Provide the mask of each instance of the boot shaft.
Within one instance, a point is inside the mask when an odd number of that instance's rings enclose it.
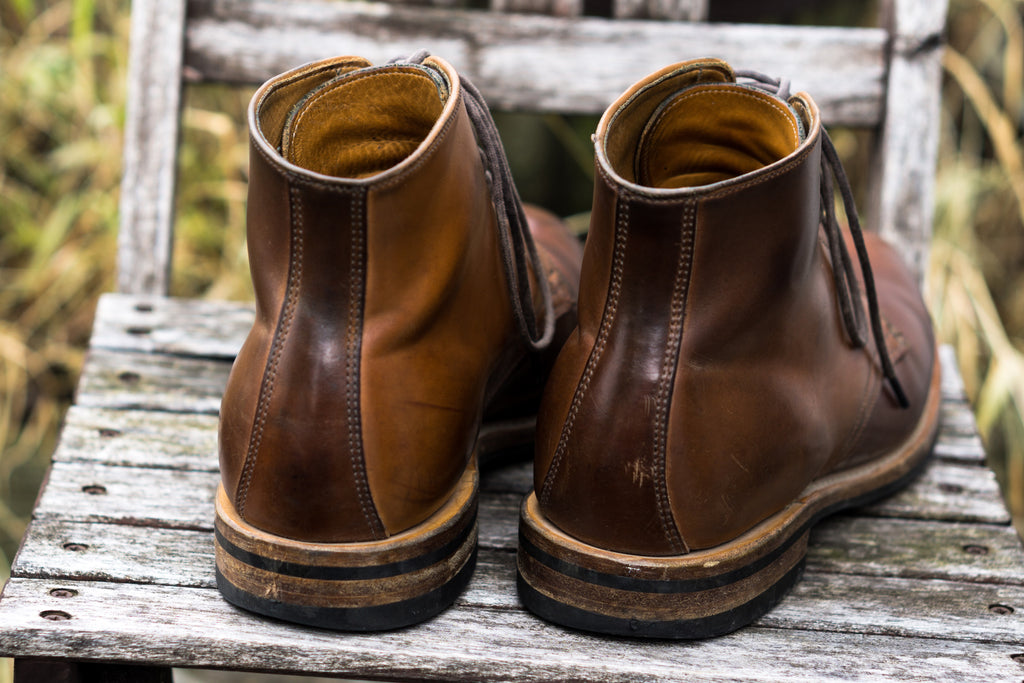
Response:
[[[579,333],[570,338],[549,383],[538,431],[536,489],[546,515],[561,528],[585,541],[625,552],[652,555],[677,554],[730,539],[794,498],[812,477],[830,464],[864,420],[862,404],[880,380],[866,349],[853,347],[841,326],[831,279],[831,264],[820,228],[821,130],[817,107],[802,93],[786,102],[759,90],[736,84],[732,71],[719,61],[675,65],[638,83],[607,110],[595,137],[598,178],[581,283]]]
[[[257,92],[250,107],[251,153],[249,244],[257,312],[256,322],[237,359],[225,394],[221,430],[222,473],[241,515],[256,526],[284,536],[336,542],[380,538],[419,523],[447,498],[469,461],[490,376],[507,351],[513,330],[497,244],[494,209],[457,75],[441,60],[372,68],[363,60],[345,58],[308,66],[271,81]]]

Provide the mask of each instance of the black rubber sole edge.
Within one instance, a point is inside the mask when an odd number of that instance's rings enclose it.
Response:
[[[373,606],[350,608],[322,607],[292,604],[256,596],[241,590],[224,577],[218,567],[216,573],[217,587],[227,601],[248,611],[294,623],[333,630],[358,632],[395,630],[416,624],[435,616],[450,606],[468,585],[476,565],[477,551],[475,547],[464,565],[450,581],[428,593],[403,601]]]

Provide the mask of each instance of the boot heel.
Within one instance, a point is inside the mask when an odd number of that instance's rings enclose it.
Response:
[[[310,543],[276,536],[252,527],[239,516],[222,486],[218,488],[216,503],[215,550],[218,588],[228,601],[247,610],[301,624],[345,631],[376,631],[403,627],[428,619],[451,605],[468,583],[476,562],[478,477],[476,467],[470,466],[448,502],[425,522],[405,532],[380,541],[347,543]]]
[[[753,552],[696,552],[685,556],[645,557],[612,552],[591,546],[564,534],[544,518],[532,493],[522,505],[518,559],[518,583],[520,598],[528,609],[548,620],[572,628],[624,636],[675,639],[707,638],[731,632],[759,617],[777,604],[802,573],[809,535],[806,529],[776,545],[764,545]]]

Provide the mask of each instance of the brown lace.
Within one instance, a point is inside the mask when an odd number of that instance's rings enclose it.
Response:
[[[552,296],[507,160],[495,123],[481,94],[471,82],[460,74],[468,114],[475,130],[497,216],[499,244],[506,277],[506,286],[518,329],[528,347],[534,350],[542,350],[550,344],[554,334],[554,314]],[[531,266],[540,289],[543,303],[543,330],[539,330],[531,292],[529,272]],[[430,53],[422,50],[409,56],[392,59],[389,64],[408,63],[421,65]]]
[[[863,347],[866,343],[863,333],[863,309],[854,302],[860,301],[860,293],[852,262],[841,233],[840,225],[836,215],[834,190],[837,183],[848,220],[850,231],[856,250],[864,284],[872,333],[883,372],[900,406],[906,409],[910,404],[896,375],[885,340],[873,274],[851,188],[840,158],[827,131],[822,127],[821,193],[823,224],[833,264],[832,271],[845,329],[856,347]],[[744,79],[746,84],[774,95],[788,102],[790,95],[789,82],[754,71],[736,71],[737,79]]]

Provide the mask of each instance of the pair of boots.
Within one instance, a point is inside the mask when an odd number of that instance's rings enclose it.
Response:
[[[500,445],[535,442],[535,489],[522,506],[518,563],[520,598],[530,610],[556,623],[604,633],[676,638],[706,637],[735,630],[771,608],[799,575],[811,526],[828,513],[875,498],[905,483],[925,460],[938,427],[939,378],[931,326],[915,282],[891,248],[859,229],[845,177],[811,97],[757,74],[737,74],[721,60],[705,59],[669,66],[634,85],[605,112],[595,136],[597,179],[585,253],[552,215],[522,209],[492,122],[478,93],[441,59],[418,57],[378,67],[356,57],[325,60],[276,77],[257,90],[250,107],[251,155],[248,234],[257,319],[234,365],[222,403],[220,434],[222,482],[216,501],[217,585],[229,601],[253,611],[308,625],[348,630],[392,629],[424,620],[449,606],[470,579],[476,556],[477,459]],[[833,177],[838,178],[851,228],[841,232],[834,210]]]

